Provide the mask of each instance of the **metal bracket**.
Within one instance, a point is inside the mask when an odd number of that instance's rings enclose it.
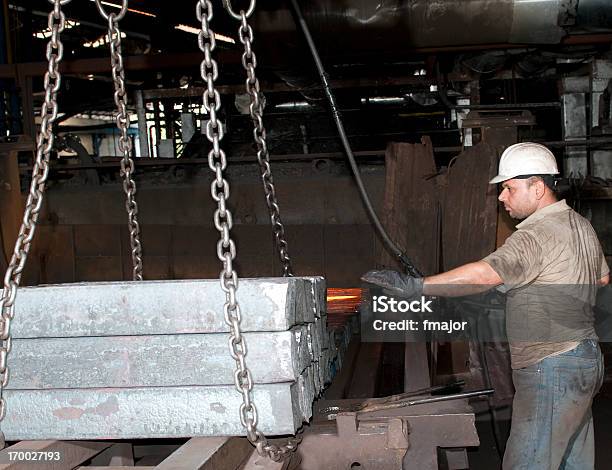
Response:
[[[301,466],[302,470],[329,469],[341,469],[352,468],[358,465],[364,468],[374,468],[382,470],[395,470],[402,467],[403,459],[409,446],[409,429],[408,422],[401,417],[393,418],[385,418],[371,421],[358,419],[357,412],[339,413],[336,417],[336,423],[315,423],[305,431],[299,450],[302,458]]]
[[[486,110],[472,110],[463,121],[462,128],[478,128],[483,127],[492,128],[505,127],[528,126],[535,124],[535,119],[531,112],[527,110],[518,111],[512,110],[497,109],[492,111]]]

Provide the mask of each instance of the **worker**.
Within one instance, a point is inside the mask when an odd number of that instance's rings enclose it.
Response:
[[[501,247],[480,261],[469,263],[440,274],[419,278],[389,270],[368,272],[361,277],[365,282],[379,286],[389,292],[408,297],[424,295],[441,296],[458,296],[483,292],[497,286],[507,292],[506,323],[515,391],[510,433],[503,459],[503,470],[594,469],[594,442],[591,403],[603,380],[603,362],[593,323],[593,309],[597,288],[609,283],[609,270],[600,243],[589,221],[570,208],[564,200],[557,200],[554,188],[554,177],[559,173],[554,155],[544,145],[526,142],[510,146],[503,152],[499,164],[499,174],[489,182],[502,184],[499,199],[511,217],[522,221]],[[543,326],[548,335],[528,338],[525,333]],[[543,294],[538,288],[550,290]]]

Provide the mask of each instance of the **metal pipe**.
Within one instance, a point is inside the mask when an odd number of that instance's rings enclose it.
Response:
[[[323,414],[328,414],[326,419],[331,420],[336,418],[339,413],[347,412],[366,413],[402,408],[409,406],[415,406],[417,405],[462,399],[487,395],[494,393],[492,388],[474,391],[459,393],[450,395],[429,397],[413,400],[407,400],[403,399],[384,403],[374,403],[355,409],[345,409],[333,406],[318,411]]]
[[[481,396],[493,394],[495,389],[489,388],[475,391],[458,393],[456,394],[441,396],[437,396],[407,401],[404,406],[413,406],[423,404],[440,402]]]
[[[399,402],[404,407],[405,400],[412,397],[441,391],[465,385],[465,380],[459,380],[448,384],[433,386],[395,395],[384,397],[368,399],[361,403],[356,404],[349,407],[331,406],[326,407],[319,410],[320,414],[347,412],[368,412],[383,409],[396,408]]]
[[[612,27],[612,3],[608,0],[581,0],[577,2],[553,0],[344,0],[311,0],[303,4],[303,15],[312,27],[312,34],[318,42],[326,44],[325,54],[331,60],[349,60],[353,57],[370,57],[375,60],[383,54],[387,57],[401,56],[408,50],[428,48],[462,47],[495,44],[501,45],[524,44],[559,44],[569,35],[582,32],[609,32]],[[256,26],[262,40],[271,46],[290,43],[289,37],[294,33],[294,26],[289,13],[280,2],[269,1],[270,6],[260,9],[255,16]]]
[[[507,103],[485,104],[463,105],[458,105],[454,106],[455,108],[472,109],[521,109],[544,108],[561,108],[561,102],[542,102],[540,103]]]

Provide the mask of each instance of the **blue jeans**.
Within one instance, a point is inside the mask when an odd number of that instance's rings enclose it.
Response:
[[[503,470],[594,470],[594,446],[593,423],[591,408],[593,396],[598,392],[603,380],[604,369],[602,356],[596,340],[584,340],[574,349],[565,353],[545,359],[531,366],[513,371],[513,379],[515,390],[510,434],[503,461]]]

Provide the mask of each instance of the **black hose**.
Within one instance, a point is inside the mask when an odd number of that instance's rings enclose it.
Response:
[[[328,78],[307,25],[303,17],[300,9],[297,0],[291,0],[292,7],[296,22],[301,29],[307,42],[318,71],[326,97],[329,103],[336,126],[345,151],[349,160],[352,171],[360,194],[363,202],[372,222],[386,245],[402,264],[408,274],[418,277],[422,277],[422,275],[407,256],[393,241],[386,232],[375,212],[362,181],[361,176],[346,134],[334,96],[329,85]]]

